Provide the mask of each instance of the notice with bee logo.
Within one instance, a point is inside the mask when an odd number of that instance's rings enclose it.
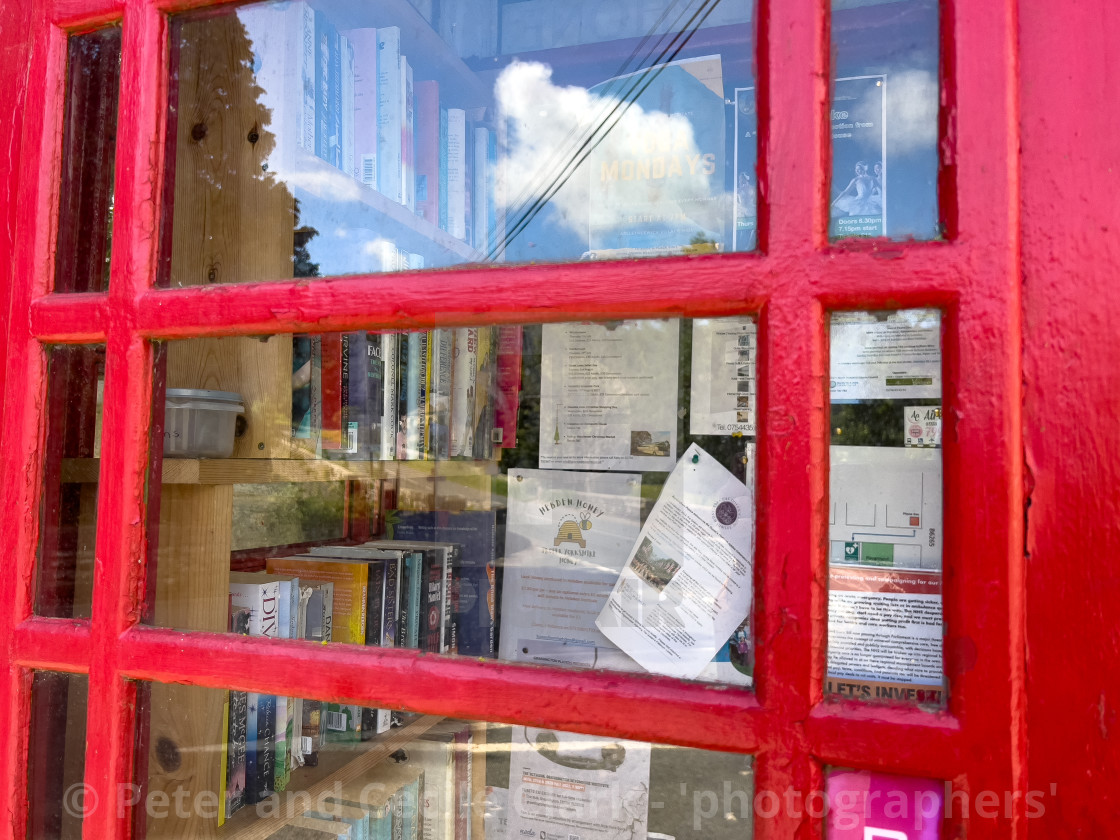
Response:
[[[501,659],[554,665],[634,670],[638,667],[600,632],[594,623],[639,533],[641,476],[630,474],[514,469],[508,473],[508,501],[499,652]]]

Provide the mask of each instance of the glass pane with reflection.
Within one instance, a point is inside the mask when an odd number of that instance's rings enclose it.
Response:
[[[223,835],[268,838],[486,838],[547,837],[704,838],[749,840],[753,833],[754,778],[751,757],[531,727],[471,722],[383,710],[392,723],[387,730],[364,740],[345,728],[364,711],[344,703],[151,683],[143,685],[143,752],[137,755],[137,781],[126,800],[134,809],[138,837]]]
[[[937,0],[905,0],[896,3],[879,0],[832,0],[833,63],[831,120],[832,138],[832,169],[830,200],[830,236],[837,239],[853,237],[887,237],[893,239],[937,239],[941,234],[937,189],[939,81],[939,5]]]
[[[173,18],[171,138],[174,213],[165,235],[164,285],[177,286],[444,267],[461,263],[561,261],[748,250],[755,248],[755,121],[751,0],[703,0],[558,4],[549,0],[361,3],[350,0],[275,2]]]
[[[33,675],[29,737],[28,797],[28,840],[80,840],[83,816],[98,805],[96,797],[86,791],[84,784],[84,763],[86,744],[86,717],[88,694],[88,676],[42,671]]]
[[[643,672],[751,686],[754,656],[752,631],[756,321],[746,315],[715,319],[651,320],[438,328],[431,330],[184,340],[165,344],[162,478],[152,624],[405,649],[560,666]],[[253,615],[245,626],[233,624],[244,608]]]
[[[924,309],[889,312],[838,312],[831,315],[831,434],[830,461],[828,694],[843,698],[942,707],[946,701],[943,654],[942,565],[943,526],[941,313]]]
[[[102,407],[105,377],[105,346],[66,345],[48,348],[47,424],[39,541],[35,609],[37,615],[66,618],[89,618],[92,603],[94,552],[96,531]]]

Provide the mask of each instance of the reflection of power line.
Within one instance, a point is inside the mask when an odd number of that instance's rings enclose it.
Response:
[[[488,246],[486,260],[491,261],[501,254],[515,238],[519,236],[619,122],[630,107],[656,79],[665,67],[677,57],[721,0],[703,0],[682,28],[675,30],[673,37],[662,49],[649,66],[651,72],[631,71],[632,83],[617,101],[604,94],[605,108],[609,106],[609,111],[592,128],[574,150],[563,154],[564,162],[557,173],[545,176],[552,179],[542,191],[524,189],[520,195],[536,195],[532,199],[520,200],[522,205],[514,211],[520,217],[499,241],[495,232]],[[630,62],[668,14],[667,10],[623,65]]]

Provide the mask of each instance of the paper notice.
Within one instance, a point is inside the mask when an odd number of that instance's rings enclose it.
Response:
[[[706,668],[721,647],[749,614],[752,592],[754,506],[752,491],[701,448],[693,443],[672,472],[650,514],[596,623],[602,632],[648,671],[684,678],[695,678]]]
[[[830,391],[832,401],[898,398],[941,398],[940,313],[936,310],[899,310],[886,316],[863,312],[842,312],[832,314],[830,333]]]

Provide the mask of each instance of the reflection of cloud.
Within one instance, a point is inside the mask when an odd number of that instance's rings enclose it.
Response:
[[[551,82],[552,69],[542,63],[513,61],[499,76],[494,89],[499,111],[507,122],[509,140],[499,167],[498,202],[507,208],[507,227],[513,234],[522,215],[537,201],[549,200],[562,224],[586,236],[590,222],[598,228],[633,225],[625,210],[640,207],[646,212],[662,216],[689,215],[682,206],[700,194],[711,195],[709,182],[723,176],[705,165],[687,116],[646,110],[636,104],[623,104],[617,96],[603,96],[575,86],[562,87]],[[613,83],[612,90],[623,93],[632,83]]]
[[[893,154],[904,155],[934,147],[937,141],[938,123],[938,84],[934,74],[923,70],[907,70],[887,76],[886,109],[888,116],[887,128]]]

